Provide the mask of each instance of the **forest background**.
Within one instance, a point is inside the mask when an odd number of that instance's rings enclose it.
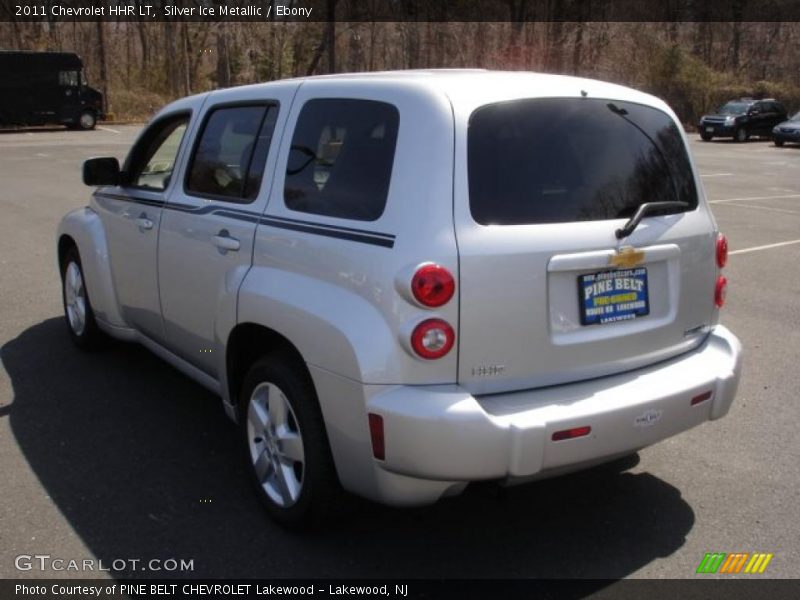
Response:
[[[575,75],[611,81],[647,91],[666,99],[689,129],[701,115],[730,99],[744,96],[773,97],[784,102],[791,114],[800,109],[800,22],[689,21],[625,22],[551,20],[547,7],[582,0],[536,3],[519,0],[507,0],[508,22],[456,22],[425,20],[425,14],[399,15],[396,21],[371,19],[370,8],[377,0],[327,0],[329,21],[301,22],[217,22],[174,19],[169,21],[25,22],[0,14],[0,49],[77,52],[83,59],[89,83],[105,92],[108,111],[121,121],[144,121],[168,101],[186,95],[223,87],[313,74],[419,68],[476,68],[526,70]],[[755,0],[734,0],[741,6]]]

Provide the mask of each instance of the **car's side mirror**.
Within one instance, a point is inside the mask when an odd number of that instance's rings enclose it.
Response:
[[[119,162],[115,157],[101,157],[99,158],[92,158],[84,161],[82,174],[84,184],[91,186],[119,185],[121,179],[121,174]]]
[[[749,111],[749,114],[753,115],[757,115],[761,113],[761,109],[757,108],[754,108]]]

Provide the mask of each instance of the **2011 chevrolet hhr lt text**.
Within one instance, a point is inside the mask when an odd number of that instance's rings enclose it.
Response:
[[[244,453],[265,508],[281,523],[297,525],[320,519],[342,489],[382,502],[401,506],[431,503],[483,479],[513,484],[588,466],[628,454],[728,412],[740,376],[740,343],[717,319],[725,299],[727,242],[717,229],[675,114],[658,98],[617,85],[563,76],[477,71],[414,71],[315,77],[221,90],[181,99],[162,109],[142,132],[121,168],[113,157],[85,161],[84,182],[97,187],[89,206],[66,215],[58,229],[58,253],[68,331],[79,348],[93,348],[104,335],[138,342],[222,397],[226,412],[238,422]]]

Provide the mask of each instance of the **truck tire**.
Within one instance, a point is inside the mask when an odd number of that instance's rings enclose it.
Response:
[[[105,336],[98,326],[96,322],[86,286],[78,249],[74,246],[67,251],[62,264],[62,299],[67,327],[73,343],[82,350],[89,351],[98,349],[105,340]]]
[[[85,110],[80,115],[77,122],[77,128],[83,130],[91,130],[95,128],[97,119],[96,120],[96,115],[93,111]]]
[[[340,503],[342,494],[330,450],[324,422],[312,382],[303,365],[288,354],[272,353],[255,362],[244,377],[239,401],[241,409],[239,422],[240,434],[247,465],[260,500],[272,518],[281,525],[290,529],[301,529],[321,525]]]

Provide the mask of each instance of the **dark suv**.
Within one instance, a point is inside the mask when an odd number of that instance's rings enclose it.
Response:
[[[708,141],[715,137],[731,137],[738,142],[745,142],[752,135],[771,137],[773,127],[787,118],[787,112],[783,105],[773,99],[767,99],[755,100],[751,98],[743,98],[739,100],[730,101],[720,108],[716,114],[702,116],[697,128],[703,141]]]

